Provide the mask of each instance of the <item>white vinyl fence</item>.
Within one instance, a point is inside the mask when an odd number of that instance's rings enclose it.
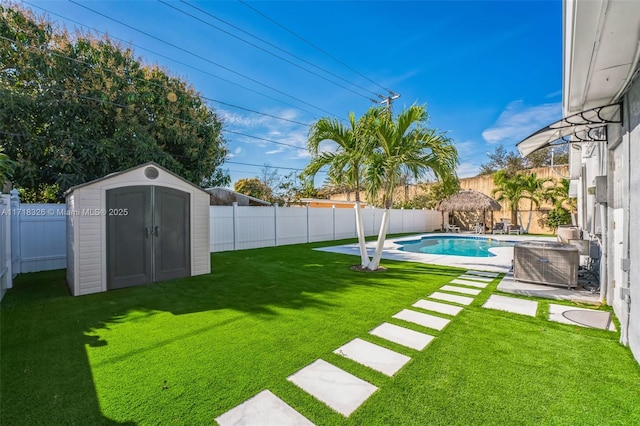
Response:
[[[210,251],[214,252],[343,239],[356,237],[355,210],[350,208],[268,207],[233,206],[210,206]],[[12,278],[21,273],[60,269],[66,268],[66,204],[20,204],[17,191],[13,190],[11,197],[4,195],[0,196],[0,298],[12,284]],[[391,210],[388,233],[429,232],[441,228],[442,216],[440,212],[429,210],[401,210]],[[377,235],[383,213],[383,209],[363,208],[362,213],[366,236]]]
[[[355,210],[350,208],[268,207],[236,206],[210,206],[210,251],[214,252],[255,248],[312,242],[336,240],[356,237]],[[431,210],[413,210],[395,209],[391,211],[388,233],[428,232],[442,228],[442,213]],[[383,215],[383,209],[363,208],[361,213],[366,236],[377,235]]]
[[[7,289],[12,287],[12,277],[11,241],[11,218],[10,214],[11,202],[9,195],[0,195],[0,298],[1,300]]]

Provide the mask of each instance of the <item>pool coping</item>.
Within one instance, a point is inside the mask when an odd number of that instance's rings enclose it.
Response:
[[[473,239],[493,239],[504,242],[535,241],[557,241],[556,237],[545,237],[525,235],[502,235],[480,234],[434,233],[422,233],[418,234],[385,240],[382,256],[383,259],[406,261],[479,270],[505,273],[512,269],[513,247],[502,247],[489,249],[496,257],[478,257],[428,254],[424,253],[413,253],[402,250],[397,243],[416,240],[424,237],[443,236]],[[342,245],[319,248],[315,250],[360,256],[358,243]],[[376,241],[367,242],[367,249],[369,256],[374,256]]]

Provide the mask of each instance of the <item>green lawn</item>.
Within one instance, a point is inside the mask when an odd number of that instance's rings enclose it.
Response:
[[[618,343],[619,334],[552,323],[544,319],[547,301],[542,301],[537,319],[480,308],[497,284],[496,280],[440,332],[393,320],[391,316],[450,281],[463,270],[403,262],[382,261],[387,272],[361,273],[348,269],[359,258],[311,250],[320,243],[212,254],[213,274],[75,298],[68,295],[62,270],[20,275],[1,303],[1,425],[213,424],[214,418],[267,388],[317,425],[348,424],[360,425],[581,424],[640,424],[640,368],[629,351]],[[376,385],[380,389],[346,420],[285,379],[319,357]],[[331,352],[357,336],[414,358],[392,379]],[[437,338],[421,353],[368,335],[368,331],[385,321],[433,334]]]

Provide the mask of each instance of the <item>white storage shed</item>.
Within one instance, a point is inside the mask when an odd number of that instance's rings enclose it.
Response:
[[[177,278],[210,273],[209,232],[209,193],[153,162],[145,164],[70,188],[66,193],[67,213],[67,281],[72,295],[82,295]]]

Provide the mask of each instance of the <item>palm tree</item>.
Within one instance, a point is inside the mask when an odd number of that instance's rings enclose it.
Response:
[[[429,171],[438,179],[447,182],[456,179],[455,168],[458,163],[458,154],[450,139],[432,129],[425,127],[428,117],[425,106],[413,105],[399,114],[395,121],[388,110],[378,108],[370,110],[373,120],[369,121],[368,129],[375,138],[375,148],[371,151],[366,170],[367,192],[371,198],[382,192],[384,211],[374,256],[366,269],[373,270],[378,269],[389,222],[389,211],[393,202],[393,193],[403,174],[406,173],[417,180],[426,176]]]
[[[328,118],[321,118],[311,126],[308,139],[308,149],[313,157],[303,173],[307,176],[313,178],[322,167],[329,166],[328,176],[331,181],[337,183],[345,183],[355,191],[355,204],[356,226],[361,258],[361,267],[366,267],[369,263],[369,258],[367,253],[360,209],[360,192],[362,188],[363,172],[369,154],[370,154],[368,134],[365,128],[370,119],[369,113],[365,114],[356,123],[354,113],[350,113],[347,127],[339,120]],[[320,151],[320,143],[327,140],[334,141],[337,145],[336,151]]]
[[[543,183],[548,180],[542,179],[537,179],[535,174],[528,174],[519,172],[513,175],[509,174],[504,169],[496,171],[493,175],[493,183],[497,186],[490,192],[494,197],[497,193],[496,201],[501,203],[505,201],[511,212],[511,221],[514,225],[518,224],[520,200],[528,200],[537,205],[540,201],[540,198],[544,196],[542,191]]]
[[[511,214],[511,221],[514,225],[518,224],[517,220],[519,211],[519,206],[520,200],[527,197],[526,188],[527,188],[526,177],[523,173],[517,173],[513,175],[509,175],[504,169],[494,172],[493,179],[496,186],[492,191],[492,195],[495,197],[497,193],[496,201],[501,202],[506,202]]]
[[[524,197],[529,200],[529,207],[528,220],[525,229],[525,233],[529,233],[530,224],[531,224],[533,206],[538,207],[542,201],[549,198],[550,191],[552,191],[552,187],[545,185],[554,180],[550,178],[538,178],[536,174],[530,173],[523,178],[524,186],[524,190],[526,194]]]

